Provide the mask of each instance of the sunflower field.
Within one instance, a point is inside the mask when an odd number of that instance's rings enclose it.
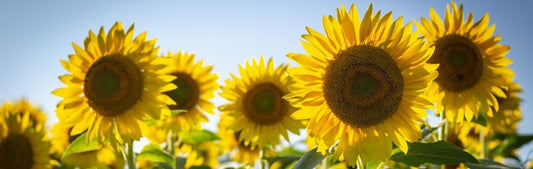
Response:
[[[17,25],[3,24],[7,38],[2,44],[3,84],[0,99],[0,169],[153,169],[183,169],[238,168],[272,169],[347,168],[371,169],[378,168],[424,168],[428,169],[455,168],[487,169],[492,168],[533,168],[533,148],[527,145],[533,140],[533,132],[525,106],[524,92],[532,88],[527,73],[530,60],[515,61],[510,45],[517,45],[519,50],[528,50],[523,41],[505,40],[506,34],[498,30],[490,17],[503,18],[488,13],[499,7],[491,2],[388,2],[339,2],[300,4],[301,8],[255,2],[200,4],[179,2],[159,3],[140,2],[136,5],[114,2],[67,4],[65,10],[53,10],[54,4],[23,4],[19,2],[2,2],[0,9],[19,7],[23,10],[2,13],[2,23],[28,24],[21,15],[31,13],[40,20],[30,24],[32,31],[15,34],[21,38],[38,34],[42,37],[35,42],[8,38],[17,30]],[[509,16],[499,20],[529,40],[524,21]],[[501,6],[513,13],[533,4],[527,2],[513,2],[518,5]],[[303,13],[288,15],[282,11],[319,11],[323,17]],[[12,54],[9,44],[26,47],[19,54]],[[291,30],[289,35],[267,34],[271,30]],[[280,53],[270,52],[269,44],[259,41],[274,42]],[[235,51],[250,51],[256,55],[231,56]],[[425,14],[404,16],[403,12],[422,10]],[[188,49],[216,51],[212,55],[192,52]],[[28,53],[40,53],[44,56],[59,55],[54,57],[22,56]],[[17,57],[23,65],[12,64],[8,58]],[[289,26],[269,24],[282,23],[299,26],[293,32]],[[86,21],[81,18],[106,18],[101,20]],[[24,84],[14,84],[20,79],[30,79]],[[168,19],[172,15],[180,16],[180,20]],[[166,31],[174,32],[169,37],[161,34]],[[68,46],[68,50],[48,50]],[[80,29],[89,32],[80,37]],[[52,16],[65,19],[43,19]],[[187,44],[200,44],[198,48]],[[521,18],[531,18],[525,14]]]

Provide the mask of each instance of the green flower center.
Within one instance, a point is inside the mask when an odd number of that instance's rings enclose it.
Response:
[[[478,48],[469,38],[459,35],[446,35],[437,41],[434,53],[428,62],[431,63],[439,63],[440,65],[438,69],[439,75],[435,81],[444,89],[448,91],[459,92],[472,88],[481,80],[483,69],[483,58]]]
[[[281,90],[273,84],[269,83],[264,83],[256,86],[247,92],[245,98],[243,102],[245,111],[245,115],[251,120],[258,124],[266,125],[276,123],[282,120],[287,110],[288,103],[282,99],[283,94]]]
[[[388,53],[382,49],[377,47],[364,45],[352,47],[338,53],[335,60],[331,60],[326,70],[323,89],[326,102],[331,110],[341,121],[352,126],[361,128],[370,127],[385,121],[395,113],[402,99],[403,85],[403,77],[399,68],[396,63]]]
[[[133,106],[141,97],[143,89],[143,78],[142,73],[138,66],[130,59],[126,57],[117,55],[103,56],[93,63],[86,74],[84,85],[84,93],[88,100],[89,105],[99,114],[105,116],[114,116],[122,114]]]
[[[177,76],[177,79],[173,80],[172,83],[179,87],[178,88],[171,91],[165,92],[165,94],[172,98],[176,103],[176,105],[170,105],[169,108],[173,110],[179,109],[183,109],[190,110],[196,105],[199,99],[199,87],[195,80],[188,74],[180,72],[176,72],[176,73],[171,74]]]
[[[9,134],[5,139],[0,142],[0,168],[7,169],[15,169],[13,168],[22,169],[30,169],[33,167],[34,163],[32,148],[32,146],[30,142],[26,136],[19,134]],[[40,152],[43,153],[48,153],[46,152]]]

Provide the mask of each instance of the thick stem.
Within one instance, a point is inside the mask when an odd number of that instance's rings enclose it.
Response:
[[[481,144],[481,149],[480,158],[488,158],[487,155],[487,147],[485,138],[484,133],[484,129],[482,128],[481,127],[479,135],[479,139]]]
[[[444,141],[446,140],[446,137],[448,125],[445,117],[445,112],[441,112],[440,115],[441,124],[443,121],[443,124],[440,129],[439,132],[438,139]]]
[[[128,169],[136,169],[135,162],[135,155],[133,149],[133,141],[129,143],[127,143],[128,148],[127,146],[127,152],[126,156],[127,158],[127,163]]]

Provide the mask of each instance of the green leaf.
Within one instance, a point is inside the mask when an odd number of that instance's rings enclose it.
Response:
[[[189,131],[184,131],[180,132],[180,135],[179,135],[184,143],[193,144],[199,143],[212,141],[220,139],[213,132],[206,130],[200,130],[194,129]]]
[[[172,155],[168,154],[169,153],[163,151],[157,144],[150,144],[143,147],[142,151],[137,155],[138,160],[139,159],[144,159],[153,162],[161,163],[174,164],[174,161]]]
[[[274,164],[276,162],[281,162],[281,164],[280,168],[288,168],[291,164],[301,158],[299,157],[301,156],[288,155],[286,156],[277,156],[273,157],[265,158],[270,165]]]
[[[171,116],[175,116],[179,114],[187,112],[187,110],[185,109],[179,109],[175,110],[171,110]]]
[[[62,159],[70,154],[79,153],[97,150],[101,148],[102,146],[98,141],[96,138],[91,141],[88,144],[86,141],[86,132],[76,138],[67,148],[63,154]]]
[[[466,152],[460,149],[451,143],[443,141],[439,141],[432,143],[421,143],[417,142],[413,143],[408,143],[408,150],[407,155],[400,151],[394,151],[392,157],[391,155],[391,160],[404,163],[408,165],[415,166],[419,166],[425,163],[430,163],[438,165],[448,165],[461,163],[465,162],[478,163],[478,162],[473,156]]]
[[[305,152],[300,151],[294,148],[295,147],[291,145],[291,146],[288,147],[283,149],[279,152],[278,151],[277,155],[282,156],[303,156]]]
[[[466,164],[464,165],[471,169],[518,169],[520,168],[508,166],[491,160],[485,159],[480,159],[479,162],[481,163],[477,164],[467,162],[463,163]]]
[[[323,153],[317,152],[317,147],[314,148],[304,154],[297,162],[294,166],[293,169],[306,169],[313,168],[321,162],[321,161],[326,157],[321,154]]]
[[[485,127],[487,126],[487,122],[486,117],[482,114],[484,113],[478,113],[478,118],[473,118],[471,122],[473,122],[481,125]]]
[[[496,155],[500,155],[505,157],[509,157],[513,156],[512,151],[518,149],[524,145],[532,141],[533,139],[533,135],[521,135],[513,134],[511,135],[507,135],[501,144],[491,151],[492,154]]]

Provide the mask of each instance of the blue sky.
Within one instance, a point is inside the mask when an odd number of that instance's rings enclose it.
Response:
[[[60,75],[67,73],[60,64],[59,59],[65,59],[74,52],[71,46],[72,42],[82,45],[89,29],[96,31],[103,25],[107,30],[117,21],[122,21],[125,28],[135,22],[135,35],[147,30],[148,38],[156,38],[162,55],[168,51],[176,52],[181,49],[187,52],[194,52],[199,59],[204,59],[206,63],[214,65],[214,71],[220,75],[219,83],[223,85],[223,80],[228,78],[230,73],[237,73],[237,65],[254,56],[274,57],[276,64],[290,61],[284,56],[289,52],[305,53],[300,43],[301,35],[306,33],[305,29],[306,25],[322,32],[322,15],[334,15],[336,9],[342,4],[349,6],[353,1],[280,1],[230,1],[226,2],[218,1],[105,1],[101,0],[95,1],[9,1],[1,0],[0,5],[0,76],[2,80],[0,87],[0,102],[25,97],[48,113],[48,127],[57,121],[54,111],[55,105],[60,99],[49,92],[64,85],[56,78]],[[501,43],[513,46],[507,57],[516,61],[510,66],[516,73],[515,80],[521,84],[524,90],[522,103],[523,117],[519,132],[525,134],[533,134],[532,114],[533,84],[529,74],[532,70],[533,61],[530,56],[532,47],[530,42],[533,38],[531,12],[532,1],[494,1],[473,0],[456,2],[465,4],[465,11],[472,11],[476,21],[488,11],[491,24],[496,24],[495,34],[502,35]],[[433,7],[443,17],[447,1],[398,1],[390,0],[373,2],[374,10],[393,11],[394,18],[403,15],[404,22],[429,16],[429,7]],[[370,1],[355,1],[357,8],[362,16]],[[533,149],[531,144],[519,152],[523,156]],[[218,106],[224,104],[224,100],[216,97],[213,102]],[[218,121],[215,115],[213,121]]]

